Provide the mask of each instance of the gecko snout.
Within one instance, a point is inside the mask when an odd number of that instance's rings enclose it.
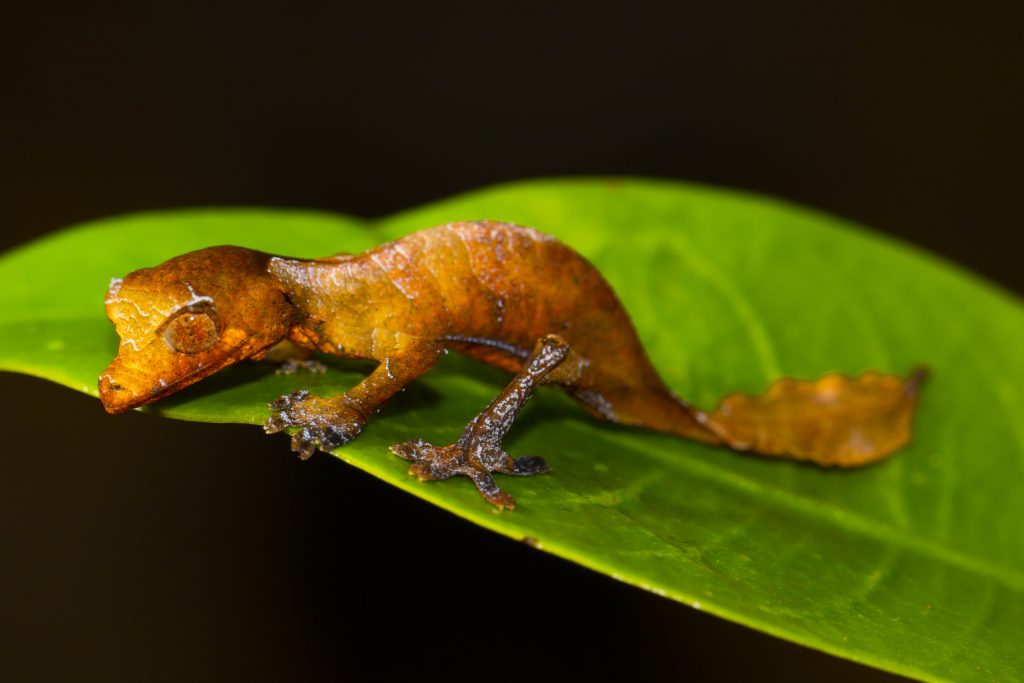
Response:
[[[99,379],[98,385],[99,395],[102,403],[107,412],[113,414],[123,412],[131,407],[130,402],[131,396],[126,387],[113,378],[108,374],[104,374]]]

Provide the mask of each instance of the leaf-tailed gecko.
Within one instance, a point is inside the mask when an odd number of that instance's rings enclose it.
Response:
[[[550,469],[542,457],[510,457],[501,442],[526,401],[541,384],[557,384],[599,418],[765,455],[797,458],[826,466],[855,467],[878,459],[908,443],[922,370],[904,378],[871,372],[855,378],[833,373],[813,382],[780,379],[761,396],[730,395],[713,411],[704,413],[675,396],[655,371],[622,304],[596,268],[562,242],[535,230],[497,222],[453,223],[420,232],[356,255],[345,254],[312,260],[280,257],[240,247],[220,246],[189,253],[112,281],[105,308],[121,340],[118,355],[99,379],[99,393],[107,412],[117,413],[161,399],[243,359],[260,359],[281,342],[347,358],[375,360],[380,365],[345,394],[325,399],[301,390],[274,400],[265,428],[268,433],[293,428],[292,448],[306,459],[316,450],[331,451],[355,439],[371,415],[400,390],[433,367],[447,348],[515,374],[511,381],[450,446],[438,446],[415,440],[391,446],[392,452],[413,462],[409,471],[423,481],[466,475],[487,500],[499,508],[514,508],[515,500],[497,486],[492,474],[533,475]]]

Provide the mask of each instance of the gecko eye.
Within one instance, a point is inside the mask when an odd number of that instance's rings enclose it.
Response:
[[[163,333],[163,338],[169,347],[175,351],[192,355],[207,350],[217,342],[219,335],[216,326],[209,313],[186,311],[172,319],[166,326]]]

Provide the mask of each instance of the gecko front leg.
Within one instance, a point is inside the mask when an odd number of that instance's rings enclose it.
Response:
[[[280,397],[270,405],[272,413],[264,425],[266,433],[275,433],[291,427],[298,428],[292,437],[291,448],[305,461],[317,450],[329,452],[352,441],[362,430],[368,418],[396,393],[435,365],[441,349],[433,343],[416,340],[402,344],[391,354],[385,355],[379,366],[354,388],[344,394],[329,398],[310,395],[308,391],[300,390]]]

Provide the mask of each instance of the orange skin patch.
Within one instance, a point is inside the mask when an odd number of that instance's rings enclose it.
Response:
[[[457,474],[469,477],[487,500],[500,508],[514,508],[515,500],[497,487],[491,472],[525,475],[548,471],[542,458],[511,458],[500,444],[522,406],[540,384],[558,384],[596,417],[756,453],[807,460],[824,466],[859,466],[884,457],[909,442],[922,370],[906,379],[872,372],[853,379],[836,373],[813,382],[779,379],[761,396],[730,395],[712,412],[698,411],[671,393],[648,359],[629,318],[611,287],[591,264],[560,241],[534,230],[493,221],[442,225],[360,253],[309,260],[280,257],[238,247],[213,247],[183,255],[112,282],[106,301],[107,314],[122,340],[117,356],[99,380],[100,397],[108,412],[117,413],[158,400],[241,360],[262,358],[284,341],[305,350],[379,362],[377,369],[341,397],[320,398],[301,391],[274,400],[266,431],[293,430],[292,447],[305,459],[316,450],[330,451],[352,440],[382,403],[431,368],[447,348],[516,374],[508,386],[466,429],[455,445],[439,447],[417,441],[394,446],[391,451],[414,462],[410,471],[421,479],[443,479]]]

